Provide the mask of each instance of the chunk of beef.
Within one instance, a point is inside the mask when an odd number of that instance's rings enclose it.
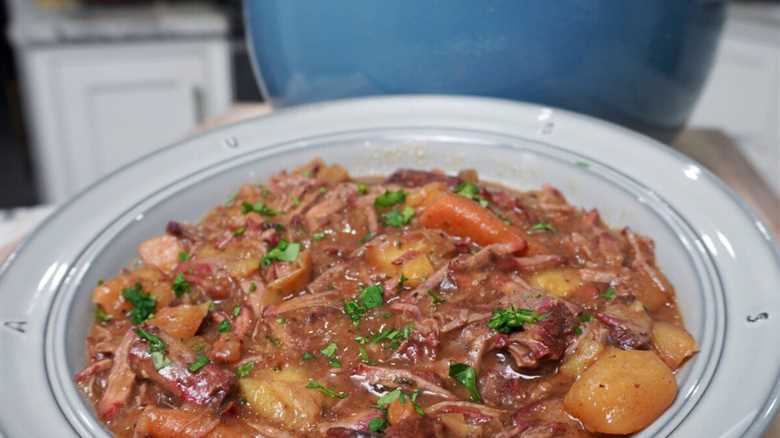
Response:
[[[608,339],[610,343],[624,350],[636,349],[642,350],[649,349],[651,344],[652,323],[652,319],[647,313],[639,300],[635,300],[630,304],[619,302],[610,303],[603,311],[596,314],[596,318],[608,327],[609,331]]]
[[[414,416],[395,424],[391,425],[385,430],[384,435],[387,438],[429,437],[441,437],[445,436],[440,424],[433,419],[427,416],[422,417],[418,416]]]
[[[557,300],[552,300],[548,303],[534,310],[546,316],[542,321],[526,325],[522,331],[510,335],[508,349],[519,368],[532,368],[538,366],[541,360],[558,360],[562,358],[570,341],[574,335],[574,330],[577,324],[576,315],[566,304]]]
[[[149,344],[136,336],[130,348],[129,355],[131,365],[136,372],[153,381],[181,400],[214,408],[218,407],[230,390],[234,382],[234,374],[212,364],[208,364],[195,373],[189,371],[188,366],[195,361],[196,355],[177,339],[169,336],[152,326],[144,326],[144,330],[154,334],[163,340],[167,346],[166,353],[167,363],[161,369],[156,369],[149,350]]]
[[[396,387],[400,385],[415,387],[427,393],[448,399],[456,399],[455,395],[438,384],[434,382],[437,376],[431,372],[429,376],[424,377],[404,369],[400,369],[387,367],[371,366],[363,364],[359,364],[352,376],[353,380],[373,385],[380,384],[391,387]]]
[[[97,406],[98,415],[105,420],[109,420],[115,416],[122,407],[126,404],[132,390],[136,375],[130,367],[128,359],[129,352],[133,343],[137,341],[137,337],[132,330],[128,330],[113,355],[113,363],[107,381],[107,386]]]

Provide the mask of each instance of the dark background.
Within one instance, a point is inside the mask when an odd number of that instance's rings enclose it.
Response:
[[[34,184],[34,178],[20,97],[19,84],[14,54],[6,36],[9,17],[6,3],[0,0],[0,69],[0,83],[2,87],[0,94],[0,209],[12,207],[34,205],[38,203],[38,198]],[[262,99],[255,81],[248,55],[244,45],[241,15],[241,0],[212,0],[208,2],[222,8],[228,15],[231,25],[230,37],[232,44],[234,95],[234,101],[258,101]],[[160,1],[142,0],[86,0],[81,2],[86,7],[110,8],[115,7],[140,7]],[[177,0],[168,0],[170,4]]]

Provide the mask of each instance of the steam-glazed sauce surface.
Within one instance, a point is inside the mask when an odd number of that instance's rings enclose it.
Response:
[[[399,170],[384,179],[353,180],[344,168],[317,160],[292,171],[282,171],[261,185],[245,185],[195,225],[172,221],[161,234],[138,245],[139,258],[116,276],[99,283],[92,294],[97,316],[87,339],[87,366],[75,379],[108,429],[120,437],[174,437],[305,436],[580,437],[639,432],[669,408],[677,394],[674,372],[698,349],[676,309],[674,289],[656,264],[653,241],[627,228],[610,229],[595,210],[578,209],[551,185],[523,193],[479,180],[472,170],[450,176],[438,171]]]

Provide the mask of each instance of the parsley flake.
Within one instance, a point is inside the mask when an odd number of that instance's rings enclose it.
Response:
[[[600,294],[600,297],[606,300],[612,300],[617,297],[617,292],[614,288],[610,287]]]
[[[134,333],[149,344],[148,350],[150,354],[153,364],[156,370],[159,370],[168,366],[170,362],[165,355],[167,348],[167,344],[159,337],[141,328],[136,328]]]
[[[539,222],[541,223],[534,224],[530,229],[531,234],[532,233],[551,232],[555,232],[558,230],[552,224],[543,222]]]
[[[226,318],[219,323],[218,328],[219,333],[223,333],[231,331],[232,327],[231,323]]]
[[[455,363],[450,365],[449,370],[449,376],[458,382],[466,388],[470,395],[470,399],[472,402],[481,403],[482,399],[477,387],[477,375],[475,369],[466,364],[460,363]]]
[[[201,353],[197,355],[196,359],[188,366],[188,370],[193,373],[197,373],[209,363],[208,357]]]
[[[343,399],[347,397],[346,392],[338,391],[328,388],[324,386],[316,380],[310,379],[306,386],[307,389],[313,389],[317,390],[324,395],[331,398],[338,399]]]
[[[380,409],[385,409],[388,405],[397,400],[398,400],[404,396],[400,388],[396,388],[380,397],[377,401],[377,407]]]
[[[178,258],[179,262],[185,262],[189,260],[189,254],[185,251],[181,251],[180,253],[179,251]]]
[[[252,212],[255,212],[263,216],[272,217],[280,214],[280,212],[269,207],[263,203],[259,202],[254,204],[244,201],[241,205],[241,212],[244,214],[248,214]]]
[[[236,374],[238,378],[244,378],[250,375],[250,374],[254,368],[255,364],[253,361],[249,361],[242,364],[238,366],[236,370]]]
[[[370,309],[375,308],[380,306],[384,303],[383,296],[383,288],[380,284],[375,284],[370,286],[363,288],[360,295],[360,298],[363,304],[366,309]]]
[[[368,232],[361,238],[360,243],[363,244],[367,243],[369,241],[374,237],[375,237],[375,233],[369,232]]]
[[[406,194],[403,190],[393,191],[386,191],[375,199],[374,206],[377,208],[383,208],[388,207],[405,202],[406,198]]]
[[[104,324],[109,322],[114,319],[113,318],[112,316],[105,311],[102,307],[98,306],[97,305],[95,312],[95,318],[99,323]]]
[[[432,289],[428,289],[427,293],[428,293],[432,300],[432,304],[436,305],[445,303],[446,299],[440,294],[439,293]]]
[[[368,185],[363,183],[356,183],[357,192],[361,195],[364,195],[368,193]]]
[[[415,211],[413,207],[405,206],[402,211],[393,210],[383,215],[383,220],[385,225],[400,228],[410,223],[412,219],[415,215]]]
[[[541,322],[546,317],[530,309],[516,309],[512,307],[506,309],[498,309],[494,311],[492,316],[488,323],[488,327],[502,333],[510,333],[513,331],[521,329],[525,324]]]
[[[130,320],[137,325],[149,319],[156,309],[156,299],[148,293],[144,291],[140,283],[136,283],[133,287],[123,289],[122,296],[132,304],[133,308],[129,314]]]
[[[180,272],[175,278],[172,285],[172,289],[177,297],[180,297],[186,293],[190,292],[191,288],[191,284],[186,280],[182,272]]]
[[[370,433],[382,434],[387,427],[388,426],[386,418],[379,417],[375,417],[370,420],[368,424]]]
[[[262,259],[261,264],[264,267],[270,266],[274,261],[283,261],[292,262],[296,260],[300,252],[301,246],[299,243],[291,243],[281,239],[275,248],[271,249]]]
[[[335,357],[336,352],[338,347],[336,343],[334,342],[329,342],[321,351],[322,355],[326,357],[331,358]]]

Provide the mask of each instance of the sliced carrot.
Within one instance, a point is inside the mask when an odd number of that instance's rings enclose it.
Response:
[[[516,243],[522,250],[526,245],[525,239],[514,231],[494,214],[468,198],[450,193],[443,194],[427,208],[420,217],[421,224],[428,228],[434,228],[443,230],[450,234],[462,237],[467,237],[481,245],[487,245],[497,243]]]

